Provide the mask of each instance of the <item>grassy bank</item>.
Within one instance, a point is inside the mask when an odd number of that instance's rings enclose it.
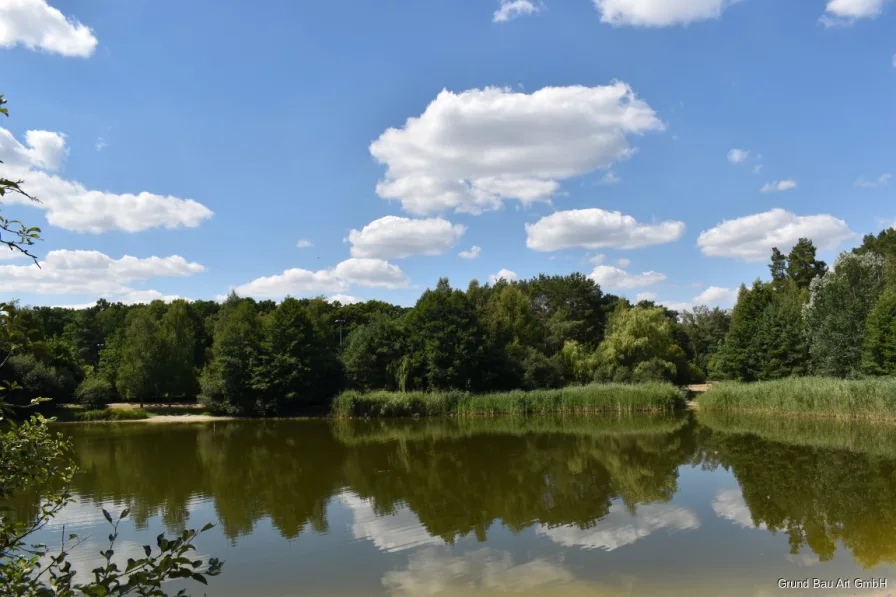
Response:
[[[713,384],[698,400],[700,409],[743,411],[772,414],[812,415],[849,418],[896,419],[896,378],[875,378],[852,380],[828,378],[806,377],[763,382],[747,383],[729,382]]]
[[[102,421],[120,421],[143,420],[154,415],[142,409],[113,409],[107,408],[105,409],[78,411],[74,411],[72,420],[81,422]]]
[[[604,412],[665,411],[680,406],[683,400],[682,391],[670,384],[652,383],[639,385],[623,384],[597,384],[552,390],[517,391],[504,393],[472,394],[461,392],[389,392],[383,391],[364,393],[353,391],[343,392],[334,400],[332,414],[338,418],[371,417],[453,416],[518,415],[559,413],[582,414]]]

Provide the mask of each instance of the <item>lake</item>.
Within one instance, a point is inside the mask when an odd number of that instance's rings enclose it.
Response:
[[[160,533],[216,523],[198,543],[201,554],[223,558],[225,571],[206,588],[189,584],[191,595],[268,597],[381,595],[652,596],[756,596],[812,592],[778,588],[778,580],[889,579],[889,588],[835,588],[824,595],[896,596],[896,428],[859,424],[688,413],[681,415],[402,421],[227,421],[191,424],[128,423],[60,426],[73,439],[80,469],[74,489],[79,498],[40,538],[57,542],[61,529],[90,537],[73,559],[84,566],[93,562],[109,531],[98,507],[132,511],[123,525],[117,555],[137,554]]]

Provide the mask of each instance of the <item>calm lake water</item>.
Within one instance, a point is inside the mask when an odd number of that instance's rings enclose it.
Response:
[[[831,589],[824,595],[896,595],[896,434],[894,427],[687,413],[676,417],[549,418],[410,421],[241,421],[194,424],[110,424],[61,426],[73,438],[81,470],[75,486],[79,499],[42,538],[56,541],[62,528],[91,538],[79,548],[74,561],[89,565],[109,531],[98,507],[117,512],[129,506],[132,517],[122,528],[119,556],[137,554],[159,534],[213,522],[218,525],[198,542],[202,554],[222,557],[225,571],[206,588],[191,584],[191,595],[268,597],[381,595],[652,596],[757,596],[801,593],[777,587],[778,579],[889,579],[889,589]]]

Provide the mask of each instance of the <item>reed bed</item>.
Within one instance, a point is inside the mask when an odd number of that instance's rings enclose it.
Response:
[[[551,390],[516,391],[501,393],[473,394],[462,392],[391,392],[381,391],[364,393],[355,391],[342,392],[334,401],[332,411],[334,418],[420,417],[443,416],[471,417],[476,416],[547,414],[590,414],[604,412],[653,412],[670,411],[683,404],[683,392],[671,384],[649,383],[645,384],[596,384]]]
[[[847,380],[834,378],[804,377],[752,383],[728,382],[713,384],[706,393],[698,399],[699,409],[744,411],[773,414],[808,415],[847,418],[896,419],[896,378],[871,378]]]

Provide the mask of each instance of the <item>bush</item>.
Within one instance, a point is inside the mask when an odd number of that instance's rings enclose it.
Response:
[[[31,354],[11,356],[6,365],[11,369],[10,381],[17,381],[23,389],[14,394],[10,402],[23,405],[28,403],[35,398],[50,398],[58,403],[70,401],[76,386],[76,382],[68,370],[60,370],[39,360]]]
[[[92,376],[85,379],[78,387],[75,392],[75,396],[79,403],[88,408],[99,409],[107,408],[106,405],[116,400],[117,394],[115,387],[106,378],[99,376]]]
[[[81,422],[102,421],[118,421],[141,420],[149,418],[152,414],[142,409],[114,409],[105,408],[98,410],[89,410],[76,413],[76,419]]]

